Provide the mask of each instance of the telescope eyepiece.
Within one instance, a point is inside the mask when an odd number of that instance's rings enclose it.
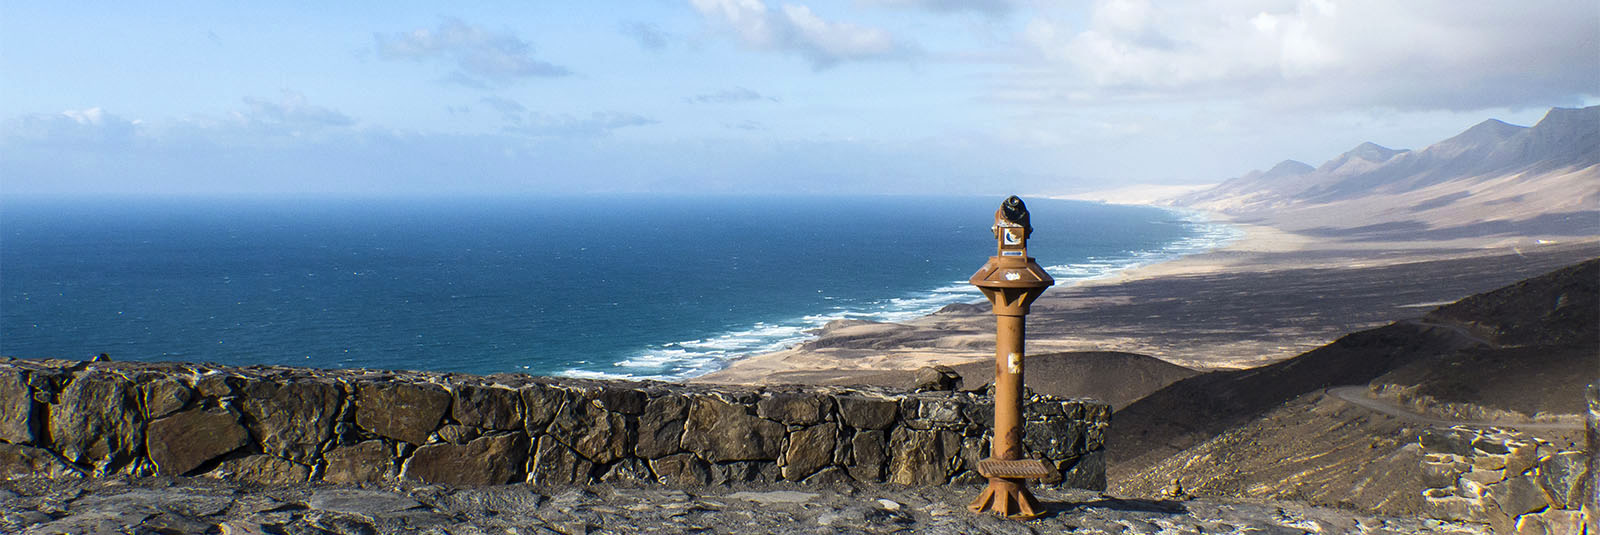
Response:
[[[1029,215],[1025,203],[1018,197],[1014,195],[1006,199],[1002,206],[1002,215],[1007,221],[1018,224],[1026,225],[1028,221]]]

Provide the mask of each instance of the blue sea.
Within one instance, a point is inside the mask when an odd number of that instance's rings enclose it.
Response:
[[[335,368],[415,369],[474,373],[517,372],[578,376],[679,379],[707,373],[738,357],[792,347],[828,321],[847,318],[886,321],[910,320],[952,303],[982,301],[966,280],[995,250],[989,227],[1001,197],[726,197],[584,196],[577,197],[420,200],[284,199],[8,199],[0,203],[0,356],[81,359],[106,352],[115,360],[214,362],[235,365],[272,364]],[[1190,214],[1152,208],[1030,198],[1034,228],[1029,251],[1063,284],[1212,248],[1234,237],[1234,230]]]

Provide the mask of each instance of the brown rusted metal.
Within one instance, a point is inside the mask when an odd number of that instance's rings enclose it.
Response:
[[[1022,440],[1022,401],[1025,319],[1031,303],[1055,282],[1027,253],[1026,242],[1032,231],[1029,212],[1020,198],[1012,196],[996,211],[993,232],[998,244],[996,254],[968,281],[980,289],[992,304],[997,321],[996,358],[994,408],[994,431],[990,458],[979,462],[979,471],[990,480],[985,490],[969,507],[974,512],[986,512],[1017,519],[1036,518],[1044,512],[1026,486],[1026,480],[1043,477],[1048,471],[1041,461],[1024,459]]]

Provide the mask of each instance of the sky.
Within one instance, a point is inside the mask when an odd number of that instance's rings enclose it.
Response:
[[[595,194],[870,194],[1069,193],[1145,184],[1210,184],[1292,158],[1316,165],[1368,140],[1394,148],[1422,148],[1489,118],[1531,126],[1550,108],[1600,104],[1600,4],[1592,0],[1519,2],[1276,0],[1207,1],[845,0],[645,0],[614,2],[0,2],[0,195],[300,195],[381,196]]]

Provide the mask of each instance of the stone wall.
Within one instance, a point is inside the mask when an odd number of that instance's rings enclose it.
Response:
[[[1488,523],[1499,533],[1581,533],[1582,512],[1591,495],[1593,479],[1585,476],[1587,452],[1579,450],[1561,450],[1542,440],[1506,430],[1481,430],[1459,426],[1448,429],[1434,428],[1423,432],[1419,439],[1424,453],[1423,472],[1428,489],[1423,492],[1425,512],[1431,517],[1446,520],[1462,520]]]
[[[0,478],[162,474],[217,477],[269,484],[315,482],[350,483],[399,479],[456,485],[480,485],[509,483],[564,484],[618,481],[651,481],[669,485],[704,485],[781,480],[823,484],[850,480],[920,485],[979,482],[975,463],[988,455],[992,414],[990,397],[976,392],[906,392],[872,388],[725,388],[650,382],[594,381],[513,375],[479,376],[414,372],[220,366],[179,363],[141,363],[3,359],[0,370]],[[1026,446],[1057,470],[1045,483],[1095,489],[1106,487],[1102,440],[1112,412],[1107,404],[1089,400],[1064,400],[1035,395],[1026,399]]]

